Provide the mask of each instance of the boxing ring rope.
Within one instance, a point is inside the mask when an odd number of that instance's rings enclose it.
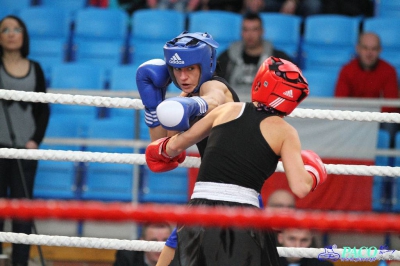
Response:
[[[72,151],[58,150],[44,150],[24,149],[0,148],[0,158],[11,159],[44,160],[64,161],[85,162],[115,163],[126,164],[133,164],[146,165],[145,156],[144,154],[124,154],[100,152]],[[396,177],[400,176],[400,167],[380,166],[353,165],[333,164],[325,164],[326,169],[328,174],[347,175],[376,176],[387,176]],[[187,156],[184,162],[179,165],[181,167],[194,168],[198,168],[201,162],[200,158],[196,157]],[[275,171],[280,172],[284,172],[283,166],[280,161]]]
[[[30,92],[0,89],[0,99],[19,101],[36,102],[48,103],[69,104],[87,105],[91,106],[113,108],[124,108],[143,109],[144,107],[141,100],[137,99],[109,97],[78,95],[60,94],[50,93]],[[296,108],[288,117],[305,118],[311,118],[335,120],[361,121],[395,123],[400,123],[400,114],[396,113],[365,112],[355,111],[325,110]]]
[[[0,232],[0,241],[21,244],[53,246],[69,247],[90,248],[103,249],[130,250],[152,252],[161,252],[165,242],[138,240],[101,239],[100,238],[56,236],[38,235],[30,235],[4,232]],[[322,248],[297,248],[277,247],[278,254],[282,257],[292,257],[317,258],[322,253],[326,252],[326,249]],[[400,251],[396,251],[390,252],[384,252],[380,257],[374,260],[387,260],[400,259]],[[362,252],[360,253],[366,257],[367,250],[363,249],[356,249],[356,253]],[[345,249],[335,249],[335,252],[342,254]]]
[[[371,233],[376,232],[400,232],[399,215],[391,214],[373,214],[309,211],[290,209],[284,211],[271,209],[261,210],[257,209],[197,206],[188,208],[187,206],[140,204],[111,203],[68,201],[20,200],[0,200],[0,217],[4,218],[33,219],[53,219],[111,221],[117,222],[128,221],[142,222],[146,221],[157,222],[170,222],[189,225],[195,225],[227,227],[280,228],[307,228],[322,231],[326,230],[333,231],[355,231]],[[150,251],[160,251],[164,243],[148,241],[69,237],[61,236],[29,235],[12,233],[0,233],[0,241],[25,244],[94,248],[105,249],[120,249]],[[326,249],[316,248],[312,249],[304,248],[278,248],[279,255],[285,257],[311,257],[316,258]],[[394,251],[388,255],[384,253],[382,259],[389,258],[384,256],[392,255],[391,259],[400,259],[400,251]]]
[[[312,229],[322,231],[396,232],[400,233],[400,215],[390,214],[371,214],[328,212],[289,210],[277,212],[270,210],[252,210],[229,208],[212,208],[203,207],[189,208],[185,206],[151,205],[143,205],[112,203],[61,201],[19,200],[0,200],[0,217],[17,219],[53,219],[111,221],[162,222],[166,221],[175,223],[191,225],[198,225],[200,220],[203,226],[227,226],[264,228],[268,227],[279,228],[286,228],[291,227]],[[0,232],[0,241],[25,244],[29,244],[112,249],[121,249],[151,251],[160,251],[165,243],[136,240],[125,240],[18,234]],[[72,151],[48,150],[0,149],[0,158],[14,158],[44,160],[138,164],[146,165],[144,154],[122,154]],[[49,103],[88,105],[98,107],[143,109],[142,101],[137,99],[49,93],[41,93],[6,90],[0,89],[0,98],[7,100]],[[289,117],[357,121],[368,121],[392,123],[400,123],[400,114],[391,113],[308,109],[296,108]],[[326,164],[327,172],[331,174],[382,176],[400,176],[400,167],[353,165],[333,165]],[[283,257],[300,257],[315,258],[326,250],[309,248],[286,248],[278,247],[278,254]],[[200,167],[200,158],[194,157],[187,157],[180,167]],[[379,259],[400,259],[400,251],[394,251],[390,255],[385,253]],[[283,165],[279,163],[276,171],[283,172]],[[341,248],[334,251],[343,252]]]

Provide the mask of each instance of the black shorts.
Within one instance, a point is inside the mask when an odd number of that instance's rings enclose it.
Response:
[[[172,265],[189,266],[278,266],[280,265],[278,252],[277,252],[275,236],[272,230],[263,230],[230,228],[204,227],[200,226],[196,227],[178,226],[178,245]],[[236,206],[256,208],[254,206],[237,203],[218,201],[199,199],[190,200],[190,205],[229,206]]]

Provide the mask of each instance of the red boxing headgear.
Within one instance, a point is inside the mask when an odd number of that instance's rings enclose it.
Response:
[[[264,61],[260,67],[254,79],[252,86],[252,101],[261,103],[288,115],[308,96],[309,92],[308,84],[300,69],[294,64],[286,60],[271,56]]]

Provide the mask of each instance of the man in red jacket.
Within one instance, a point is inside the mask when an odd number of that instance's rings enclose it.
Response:
[[[369,32],[360,34],[356,50],[358,56],[345,65],[341,70],[337,82],[335,92],[336,97],[381,98],[398,99],[398,87],[396,69],[391,65],[379,57],[382,50],[380,40],[377,34]],[[399,124],[388,123],[384,123],[380,126],[390,132],[392,136],[400,129]],[[382,112],[398,112],[398,108],[390,107],[382,107]],[[394,144],[394,137],[392,137],[391,148]]]

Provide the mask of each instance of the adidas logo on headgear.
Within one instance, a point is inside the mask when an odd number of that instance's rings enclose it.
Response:
[[[170,59],[169,62],[171,64],[183,64],[185,63],[176,52]]]
[[[288,91],[283,92],[283,94],[291,98],[293,98],[293,91],[292,90],[288,90]]]

